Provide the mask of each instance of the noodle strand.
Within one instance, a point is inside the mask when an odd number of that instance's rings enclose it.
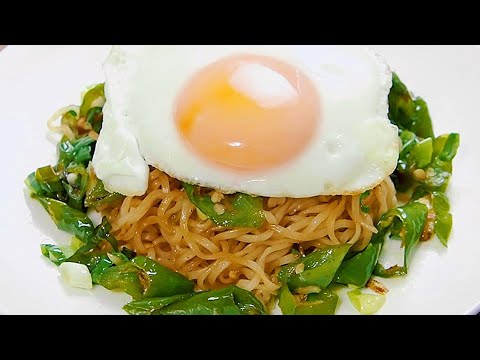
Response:
[[[394,185],[389,178],[372,190],[370,195],[361,202],[371,210],[367,214],[362,211],[360,205],[360,196],[319,196],[305,199],[273,198],[264,198],[265,222],[259,229],[235,229],[218,227],[209,220],[202,220],[177,180],[154,168],[150,174],[148,192],[142,197],[128,197],[120,204],[102,209],[112,225],[113,232],[119,243],[141,254],[155,259],[168,268],[175,270],[196,281],[197,290],[217,289],[232,284],[253,292],[266,305],[279,288],[277,273],[281,267],[296,260],[297,256],[291,250],[296,247],[302,251],[338,244],[349,243],[358,251],[366,248],[376,230],[374,225],[383,213],[396,205],[396,195]]]

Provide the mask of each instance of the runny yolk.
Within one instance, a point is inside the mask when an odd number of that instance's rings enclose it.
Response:
[[[175,112],[175,119],[178,131],[191,150],[206,161],[235,171],[250,172],[275,168],[290,161],[301,154],[309,144],[321,119],[319,95],[310,80],[298,69],[284,62],[269,57],[253,55],[239,55],[223,59],[204,68],[190,79],[179,95]]]

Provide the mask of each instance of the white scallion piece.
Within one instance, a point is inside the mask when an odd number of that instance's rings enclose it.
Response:
[[[359,311],[362,315],[372,315],[379,311],[383,306],[387,298],[383,295],[363,294],[360,289],[356,289],[347,293],[350,300],[352,304],[358,312]]]
[[[69,285],[76,288],[87,289],[92,289],[93,285],[91,275],[86,265],[66,262],[61,264],[59,268],[60,273],[64,282]]]

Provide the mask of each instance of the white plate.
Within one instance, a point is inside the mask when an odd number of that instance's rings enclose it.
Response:
[[[57,268],[41,256],[39,244],[52,240],[65,240],[69,237],[58,231],[42,208],[26,194],[23,183],[26,176],[38,167],[56,162],[55,144],[47,136],[46,121],[53,112],[66,105],[80,103],[80,93],[86,86],[103,81],[101,65],[109,46],[9,46],[0,53],[0,122],[3,130],[0,142],[1,163],[0,192],[0,313],[11,314],[123,314],[121,308],[130,298],[125,294],[109,292],[99,286],[90,291],[72,289],[62,284]],[[480,190],[477,184],[480,177],[480,119],[478,113],[478,104],[480,97],[480,48],[473,46],[373,46],[385,57],[411,90],[425,98],[429,105],[437,134],[454,131],[461,133],[461,147],[454,164],[455,169],[450,188],[454,226],[448,249],[442,247],[437,240],[420,245],[413,256],[408,276],[383,282],[391,289],[381,314],[465,314],[480,311],[480,268],[477,263],[480,252],[480,237],[475,228],[479,219]],[[337,313],[344,314],[356,313],[347,300],[341,302]]]

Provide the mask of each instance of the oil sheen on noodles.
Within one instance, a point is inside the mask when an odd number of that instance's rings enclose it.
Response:
[[[183,190],[179,181],[156,169],[151,169],[147,193],[140,197],[128,197],[120,204],[101,209],[102,213],[107,216],[113,227],[113,233],[120,243],[140,254],[148,256],[196,281],[198,290],[216,289],[232,283],[252,292],[267,305],[279,286],[275,275],[281,266],[293,262],[297,255],[292,254],[292,246],[301,251],[343,243],[353,243],[355,251],[365,249],[376,230],[374,224],[384,212],[396,205],[396,191],[389,177],[377,187],[361,202],[370,208],[369,214],[361,211],[360,196],[321,196],[302,199],[280,198],[265,198],[264,203],[266,221],[260,229],[228,229],[217,226],[207,219],[203,221]]]

